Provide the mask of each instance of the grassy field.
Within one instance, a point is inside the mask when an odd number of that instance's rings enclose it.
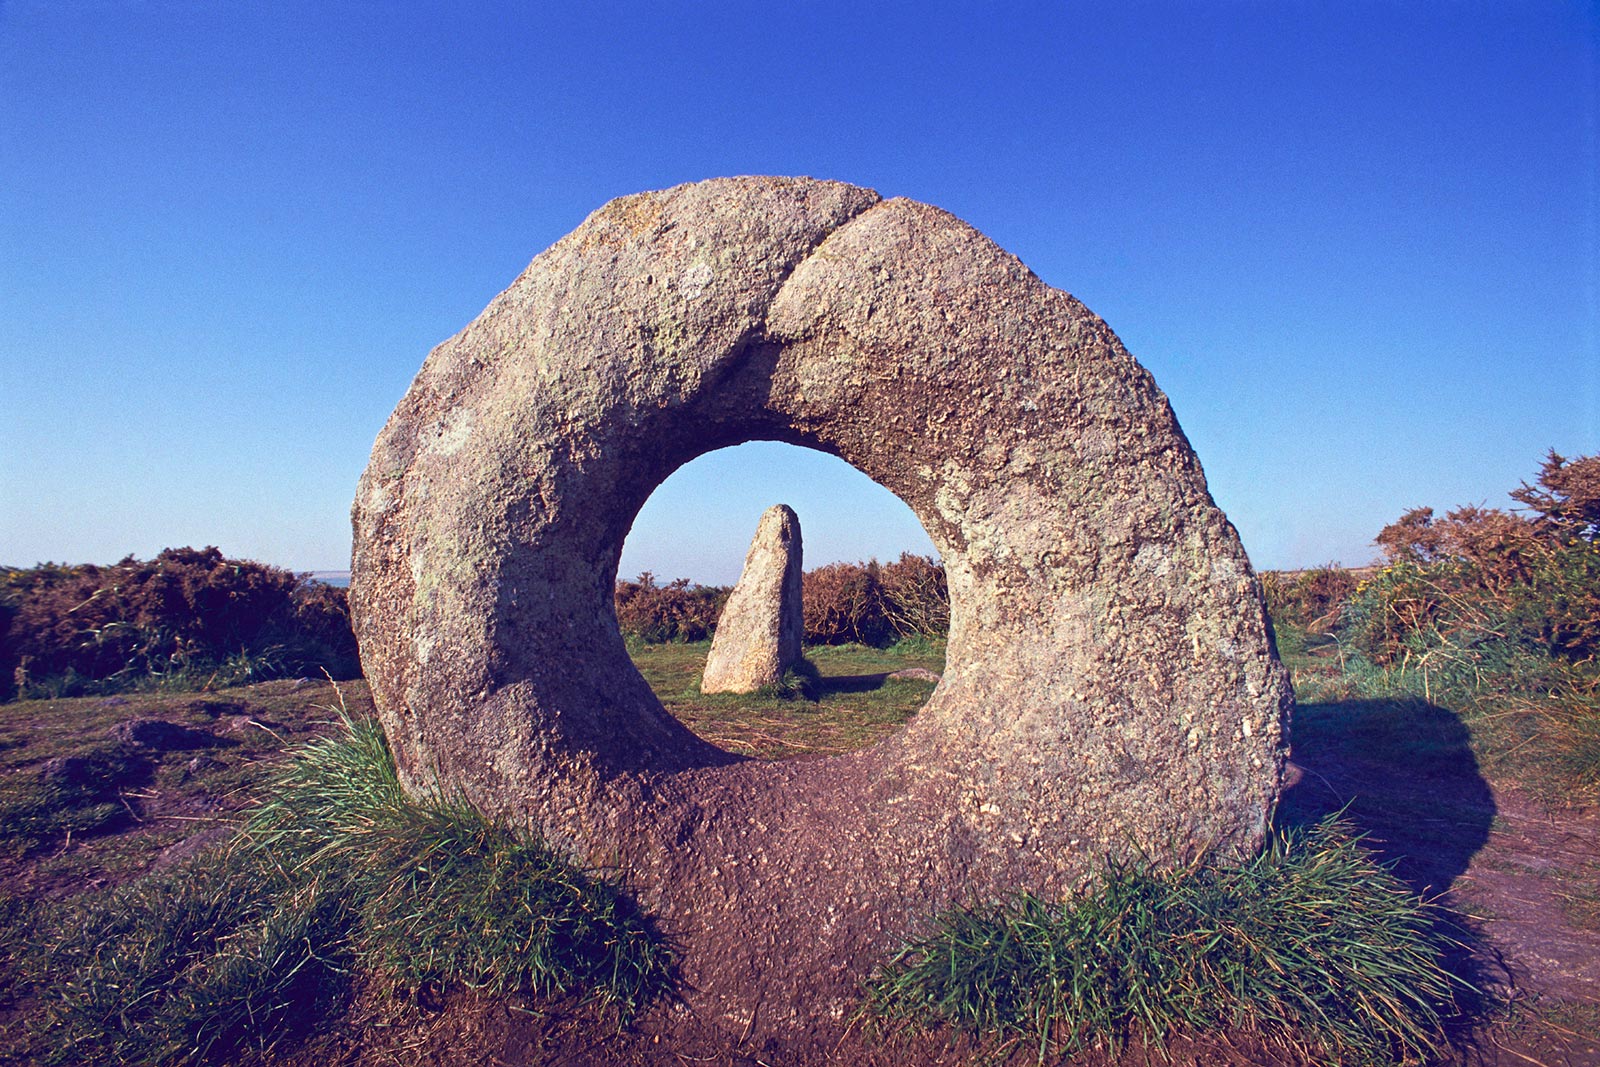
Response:
[[[435,867],[406,857],[460,839],[465,874],[449,881],[487,895],[467,909],[529,907],[474,871],[549,869],[557,886],[590,884],[486,829],[353,796],[360,825],[389,826],[373,840],[341,837],[327,856],[346,856],[308,884],[337,885],[351,866],[395,873],[352,883],[349,892],[304,894],[238,850],[236,832],[271,804],[304,835],[326,834],[328,785],[306,803],[293,799],[315,761],[284,777],[286,752],[342,741],[341,706],[359,720],[371,713],[364,685],[279,681],[207,693],[155,692],[0,704],[0,917],[0,1063],[72,1062],[72,1048],[110,1050],[126,1062],[199,1062],[181,1048],[187,1040],[284,1067],[425,1062],[460,1067],[545,1049],[533,1062],[662,1063],[663,1046],[711,1062],[760,1062],[713,1045],[691,1044],[669,1011],[619,1030],[616,1015],[539,996],[507,947],[460,940],[453,895],[417,887],[440,907],[410,910],[405,928],[390,929],[392,877]],[[1257,873],[1191,872],[1169,882],[1131,870],[1111,873],[1105,894],[1055,905],[1029,898],[942,920],[954,939],[911,944],[874,988],[897,1042],[908,1020],[927,1030],[921,1043],[859,1053],[852,1063],[965,1063],[940,1034],[966,1031],[993,1055],[1064,1062],[1069,1046],[1095,1052],[1140,1033],[1131,1013],[1176,1010],[1175,1025],[1258,1010],[1286,1015],[1292,979],[1255,1008],[1193,999],[1211,986],[1206,956],[1178,971],[1198,923],[1236,931],[1255,952],[1283,932],[1285,952],[1305,942],[1275,916],[1301,913],[1294,905],[1235,913],[1238,877],[1288,893],[1314,871],[1313,897],[1334,909],[1317,930],[1362,917],[1342,908],[1341,878],[1403,904],[1402,933],[1441,918],[1468,944],[1494,946],[1442,964],[1489,987],[1480,962],[1500,953],[1517,974],[1510,1010],[1477,1004],[1436,1035],[1427,1012],[1456,1010],[1432,993],[1409,1037],[1390,1029],[1360,1047],[1380,1061],[1387,1040],[1435,1062],[1455,1062],[1463,1035],[1540,1063],[1583,1063],[1600,1019],[1584,978],[1600,951],[1593,886],[1600,868],[1600,827],[1517,778],[1482,707],[1432,700],[1345,668],[1334,644],[1291,634],[1284,649],[1301,695],[1290,780],[1279,819],[1283,853]],[[709,643],[631,645],[637,666],[673,715],[726,749],[764,759],[826,755],[869,745],[912,717],[935,688],[928,678],[890,678],[898,670],[943,671],[943,644],[814,646],[794,685],[747,696],[699,694],[698,681]],[[983,972],[994,957],[1041,976],[1088,944],[1080,929],[1133,931],[1132,916],[1151,939],[1118,942],[1095,967],[1115,969],[1126,952],[1159,956],[1180,999],[1152,1007],[1139,980],[1090,987],[1044,979],[1005,986],[1019,997],[1066,989],[1073,999],[1009,1001],[1031,1018],[1053,1019],[1045,1032],[999,1010],[996,989],[966,978],[952,995],[949,974]],[[257,958],[249,981],[212,949],[182,957],[182,977],[128,967],[121,944],[165,944],[173,921],[200,910],[228,945],[277,945],[303,976],[320,975],[315,1026],[283,1026],[282,997],[300,994]],[[1208,1042],[1193,1062],[1318,1062],[1316,1023],[1258,1024],[1275,1037],[1242,1060]],[[441,959],[467,960],[468,983],[400,967],[423,928]],[[152,989],[140,1013],[97,1016],[64,1005],[116,1005],[116,987]],[[1333,812],[1366,838],[1359,849],[1342,837],[1306,849]],[[217,1018],[275,1020],[253,1037],[217,1028]],[[324,922],[308,956],[281,933]],[[143,1010],[180,987],[189,1000],[167,1012]],[[1404,911],[1423,897],[1443,901],[1445,911]],[[223,975],[230,1000],[218,1001],[208,967]],[[297,912],[338,898],[350,907]],[[1379,936],[1366,932],[1348,940],[1358,950]],[[1199,918],[1163,923],[1186,908]],[[149,1040],[124,1033],[136,1021]],[[106,925],[112,912],[136,919]]]
[[[239,812],[253,802],[286,748],[324,733],[336,719],[330,709],[338,700],[331,686],[307,681],[277,681],[207,693],[149,692],[108,696],[14,701],[0,707],[0,890],[54,896],[117,884],[166,856],[169,860],[218,839],[236,825]],[[372,713],[363,681],[344,684],[344,693],[357,715]],[[151,722],[168,724],[177,730],[148,727]]]
[[[865,747],[904,723],[925,703],[936,685],[931,679],[888,677],[895,672],[920,669],[937,675],[944,670],[944,642],[908,639],[886,650],[861,645],[811,646],[805,656],[817,673],[808,693],[799,692],[799,682],[792,691],[745,695],[700,693],[699,681],[710,647],[710,642],[629,645],[636,666],[669,711],[698,734],[732,752],[767,759],[837,753]]]

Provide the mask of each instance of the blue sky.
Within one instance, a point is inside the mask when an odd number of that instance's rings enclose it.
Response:
[[[375,3],[0,0],[0,563],[103,561],[189,543],[302,569],[340,569],[349,557],[348,505],[374,436],[432,346],[464,325],[537,254],[610,197],[718,175],[779,172],[841,179],[937,204],[966,219],[1105,318],[1165,390],[1258,568],[1367,560],[1375,532],[1409,505],[1499,504],[1551,446],[1569,455],[1600,452],[1600,275],[1597,228],[1600,15],[1592,3],[869,3]],[[658,490],[631,536],[621,570],[731,582],[761,509],[782,499],[801,512],[810,564],[928,548],[904,506],[832,458],[763,443],[696,461]]]

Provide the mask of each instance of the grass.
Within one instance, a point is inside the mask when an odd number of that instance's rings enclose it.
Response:
[[[75,756],[56,759],[31,773],[10,775],[0,781],[0,856],[18,860],[73,834],[90,835],[108,832],[128,821],[131,812],[119,800],[119,788],[148,775],[149,763],[123,746],[102,745]]]
[[[883,649],[857,645],[807,647],[806,662],[816,673],[796,678],[792,684],[753,694],[701,694],[698,681],[709,651],[709,642],[654,644],[631,643],[629,649],[636,665],[668,711],[701,736],[733,752],[768,759],[800,755],[829,755],[866,747],[899,727],[920,709],[935,687],[933,682],[910,679],[889,679],[887,674],[914,667],[943,672],[945,643],[919,639]]]
[[[136,1064],[227,1061],[246,1049],[264,1050],[305,1037],[338,1015],[357,969],[375,974],[394,989],[458,983],[499,993],[563,994],[598,1001],[626,1017],[664,989],[671,980],[670,951],[616,886],[577,871],[536,840],[497,826],[464,804],[411,802],[401,792],[387,747],[375,723],[345,717],[342,732],[303,746],[272,781],[272,800],[249,811],[244,831],[225,849],[110,891],[85,894],[66,904],[4,904],[9,925],[5,998],[33,1004],[21,1032],[6,1035],[43,1063],[113,1062]]]
[[[1377,702],[1445,708],[1462,724],[1471,754],[1487,772],[1514,781],[1552,806],[1592,804],[1600,800],[1600,676],[1594,663],[1572,665],[1502,642],[1466,650],[1443,647],[1432,661],[1377,667],[1358,655],[1346,653],[1332,635],[1311,635],[1285,624],[1279,627],[1279,649],[1293,674],[1299,706],[1361,707]],[[1339,732],[1365,732],[1362,723],[1337,725]],[[1303,721],[1297,713],[1296,730]]]
[[[1236,867],[1195,866],[1161,871],[1142,864],[1110,865],[1097,885],[1071,900],[1054,904],[1025,893],[987,908],[949,910],[937,918],[933,933],[901,949],[868,983],[868,1010],[892,1026],[951,1027],[1001,1051],[1026,1043],[1044,1057],[1096,1046],[1116,1051],[1135,1038],[1161,1048],[1171,1035],[1225,1030],[1248,1033],[1304,1056],[1383,1064],[1428,1056],[1443,1048],[1443,1019],[1454,1013],[1457,995],[1475,992],[1443,966],[1450,942],[1439,933],[1439,914],[1369,856],[1349,830],[1330,820],[1302,832],[1282,832],[1259,857]]]
[[[204,692],[237,687],[286,676],[284,651],[280,645],[257,650],[242,650],[215,661],[202,659],[197,662],[151,669],[147,664],[136,670],[133,663],[126,669],[105,677],[91,677],[80,674],[70,668],[61,674],[29,679],[20,685],[17,697],[23,700],[51,700],[76,697],[165,692],[178,693]]]
[[[458,984],[496,994],[570,995],[607,1005],[625,1019],[672,983],[670,952],[617,886],[571,868],[537,840],[490,823],[467,806],[444,799],[417,805],[402,794],[382,735],[363,713],[345,713],[331,731],[294,722],[291,710],[321,692],[273,683],[216,695],[147,694],[133,703],[86,699],[0,705],[0,781],[36,782],[44,760],[104,756],[113,725],[135,714],[210,728],[247,723],[192,782],[188,754],[144,754],[143,776],[113,773],[68,809],[108,804],[137,819],[142,792],[200,783],[221,799],[253,792],[272,798],[233,814],[239,802],[220,806],[243,830],[227,847],[116,888],[81,894],[63,903],[0,894],[0,1004],[0,1040],[39,1062],[215,1062],[295,1043],[340,1020],[357,984],[405,992]],[[889,1028],[953,1028],[1001,1050],[1028,1046],[1039,1054],[1212,1030],[1244,1031],[1307,1055],[1377,1062],[1435,1050],[1454,995],[1469,992],[1444,970],[1439,917],[1337,825],[1281,834],[1259,858],[1236,868],[1111,866],[1096,889],[1060,903],[1023,894],[997,905],[945,912],[929,937],[903,948],[873,978],[867,1008]],[[933,683],[886,678],[907,667],[943,670],[943,644],[920,642],[885,650],[853,645],[807,649],[816,675],[766,694],[702,696],[697,685],[709,644],[630,646],[637,665],[669,709],[704,737],[759,758],[839,752],[869,744],[906,722],[928,698]],[[1419,699],[1322,705],[1304,726],[1362,747],[1378,759],[1450,762],[1466,752],[1460,727]],[[42,829],[27,861],[41,871],[131,835],[110,834],[43,856],[71,827]],[[286,735],[310,734],[286,763],[274,764]]]
[[[329,729],[327,713],[314,707],[333,698],[333,689],[321,684],[280,681],[213,693],[152,692],[105,697],[26,700],[0,704],[0,887],[22,881],[46,895],[124,881],[148,868],[155,854],[205,828],[235,824],[251,795],[263,788],[286,747]],[[117,737],[117,726],[133,719],[159,719],[215,738],[204,748],[163,751],[131,746]],[[355,716],[365,715],[370,707],[363,682],[342,687]]]
[[[41,908],[23,934],[19,985],[34,994],[36,1006],[22,1038],[43,1064],[91,1062],[149,1064],[222,1061],[247,1048],[268,1049],[288,1037],[307,1034],[343,1001],[351,952],[349,908],[326,880],[293,887],[265,876],[248,852],[238,849],[57,908]]]
[[[1577,853],[1526,843],[1511,851],[1492,847],[1491,833],[1513,834],[1513,827],[1495,810],[1500,789],[1535,797],[1550,813],[1600,802],[1600,675],[1594,662],[1570,663],[1500,638],[1470,644],[1443,638],[1383,668],[1350,651],[1339,632],[1311,635],[1280,624],[1280,651],[1292,671],[1299,703],[1294,718],[1295,757],[1312,773],[1321,762],[1330,773],[1363,763],[1374,770],[1357,794],[1345,784],[1349,815],[1367,826],[1413,885],[1447,886],[1470,865],[1482,875],[1471,879],[1455,905],[1486,921],[1490,932],[1529,899],[1558,904],[1561,916],[1550,928],[1524,935],[1538,954],[1541,936],[1560,944],[1582,943],[1581,931],[1600,930],[1600,895],[1594,862]],[[1510,1019],[1484,1031],[1485,1042],[1511,1041],[1534,1062],[1560,1059],[1545,1050],[1571,1047],[1579,1059],[1591,1026],[1562,1026],[1554,1015],[1564,1002],[1555,996],[1534,1013],[1521,1012],[1517,995]],[[1335,786],[1319,775],[1312,791],[1294,790],[1285,807],[1298,807]],[[1556,984],[1566,977],[1558,969],[1542,978]],[[1506,878],[1515,889],[1490,890]],[[1537,863],[1522,859],[1523,849],[1539,857]]]
[[[1577,928],[1600,932],[1600,864],[1588,863],[1572,869],[1565,869],[1557,876],[1559,885],[1557,893],[1567,920]]]

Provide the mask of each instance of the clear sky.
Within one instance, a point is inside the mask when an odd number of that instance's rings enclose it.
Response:
[[[470,321],[536,255],[610,197],[719,175],[773,172],[835,178],[934,203],[967,220],[1105,318],[1164,388],[1258,568],[1367,560],[1376,531],[1410,505],[1501,504],[1551,446],[1568,455],[1600,452],[1600,275],[1597,228],[1600,7],[1580,2],[1113,2],[471,3],[178,0],[0,0],[0,563],[107,561],[188,543],[305,570],[347,566],[349,501],[374,437],[431,347]],[[761,509],[782,499],[801,512],[810,564],[929,548],[905,507],[831,458],[763,443],[705,458],[677,473],[646,507],[625,554],[622,572],[731,582]]]

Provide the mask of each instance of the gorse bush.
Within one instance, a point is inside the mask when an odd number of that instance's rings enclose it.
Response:
[[[804,573],[802,587],[805,642],[812,644],[862,644],[882,647],[908,637],[943,638],[949,627],[949,599],[944,568],[931,558],[904,552],[896,562],[832,563]],[[650,643],[704,640],[713,633],[731,588],[692,585],[684,578],[662,585],[647,571],[633,581],[618,581],[614,599],[619,629],[624,636]]]
[[[374,724],[347,721],[344,734],[306,746],[285,768],[232,846],[121,889],[42,909],[20,921],[10,952],[11,984],[34,992],[33,1051],[42,1062],[155,1064],[232,1061],[242,1049],[264,1050],[302,1037],[337,1019],[360,970],[399,990],[456,984],[508,993],[571,994],[631,1013],[667,986],[671,960],[663,943],[615,886],[578,872],[539,842],[497,826],[464,804],[411,802],[401,790],[383,736]]]
[[[59,696],[108,691],[161,681],[178,684],[226,684],[326,671],[340,679],[360,672],[344,592],[270,565],[225,558],[218,549],[168,548],[148,562],[129,557],[111,566],[50,564],[0,572],[0,619],[6,623],[0,642],[0,696]]]
[[[1287,626],[1311,633],[1327,633],[1337,625],[1342,608],[1359,583],[1355,572],[1332,564],[1297,572],[1266,572],[1261,576],[1269,613],[1275,624],[1281,628]]]
[[[1260,856],[1236,867],[1194,866],[1162,871],[1140,864],[1111,864],[1096,885],[1073,899],[1054,904],[1025,893],[988,908],[950,910],[939,917],[934,933],[901,949],[868,983],[869,1011],[892,1025],[951,1026],[991,1045],[1027,1044],[1045,1055],[1096,1046],[1116,1051],[1135,1038],[1160,1046],[1172,1035],[1227,1030],[1244,1033],[1322,1060],[1382,1063],[1422,1057],[1441,1049],[1443,1020],[1454,1013],[1457,996],[1476,992],[1443,965],[1455,942],[1442,931],[1437,912],[1368,855],[1346,828],[1329,820],[1305,832],[1280,833]]]
[[[879,578],[884,597],[883,610],[886,619],[897,638],[943,638],[949,629],[950,609],[946,572],[942,564],[932,558],[903,552],[896,562],[880,565]]]
[[[1410,509],[1375,538],[1387,556],[1387,566],[1355,591],[1341,619],[1343,634],[1355,649],[1381,667],[1428,657],[1474,656],[1485,647],[1504,642],[1522,645],[1570,663],[1592,661],[1600,650],[1600,541],[1596,535],[1600,513],[1600,456],[1567,460],[1552,452],[1543,464],[1536,486],[1524,485],[1510,494],[1523,505],[1523,514],[1471,506],[1456,509],[1437,520],[1430,508]]]
[[[618,581],[614,596],[618,627],[621,633],[652,644],[674,641],[689,642],[704,640],[714,631],[718,618],[732,588],[691,585],[687,579],[678,579],[664,585],[658,584],[653,574],[647,570],[631,582]]]
[[[1600,651],[1600,456],[1567,459],[1551,451],[1533,485],[1525,484],[1510,493],[1520,510],[1464,506],[1437,518],[1431,507],[1410,508],[1374,538],[1386,558],[1377,572],[1357,572],[1330,566],[1294,573],[1266,573],[1262,578],[1269,609],[1278,627],[1339,636],[1342,645],[1379,667],[1409,666],[1431,656],[1436,661],[1505,657],[1504,645],[1517,646],[1570,663],[1592,662]]]
[[[904,552],[896,563],[880,564],[875,559],[860,563],[833,563],[805,573],[803,584],[804,620],[807,642],[815,644],[858,643],[883,647],[905,637],[943,638],[949,627],[949,598],[944,568],[933,559]]]
[[[846,644],[885,645],[891,641],[893,632],[886,615],[880,565],[875,560],[857,564],[837,562],[806,572],[803,581],[803,612],[806,641],[815,644]]]
[[[1478,754],[1551,800],[1586,802],[1600,795],[1600,457],[1565,458],[1553,452],[1547,456],[1533,485],[1524,484],[1509,495],[1521,506],[1511,511],[1475,506],[1457,508],[1438,518],[1430,508],[1411,508],[1376,536],[1386,562],[1361,574],[1325,568],[1296,575],[1268,574],[1262,578],[1283,652],[1304,653],[1309,633],[1323,637],[1323,651],[1339,653],[1336,677],[1314,674],[1303,683],[1326,698],[1413,696],[1447,703],[1469,720]]]

